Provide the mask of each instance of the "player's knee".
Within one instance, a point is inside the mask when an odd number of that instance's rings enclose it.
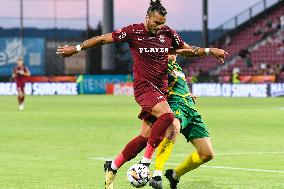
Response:
[[[199,153],[200,158],[203,162],[207,162],[213,159],[215,155],[214,154],[213,152],[202,152],[204,153]]]
[[[148,138],[147,139],[150,137],[151,133],[151,128],[142,128],[140,132],[140,136],[144,138]]]
[[[165,137],[172,141],[175,141],[176,137],[179,132],[179,130],[173,125],[172,125],[167,129]]]
[[[174,117],[173,113],[167,113],[160,116],[155,124],[158,122],[160,122],[156,125],[155,125],[152,127],[151,136],[149,140],[149,144],[153,147],[155,148],[158,147],[158,146],[163,139],[169,126],[171,125],[174,119]]]

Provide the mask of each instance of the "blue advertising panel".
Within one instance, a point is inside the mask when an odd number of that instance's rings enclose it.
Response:
[[[78,87],[80,95],[81,94],[105,94],[106,92],[106,84],[109,83],[116,83],[129,82],[127,81],[131,80],[131,76],[127,75],[83,75],[82,77],[81,75],[80,81],[76,81],[78,82]]]
[[[24,38],[23,40],[23,44],[20,38],[10,38],[6,37],[8,38],[0,38],[0,76],[10,76],[13,68],[16,64],[17,59],[23,55],[25,65],[28,67],[31,72],[32,75],[42,75],[45,73],[44,64],[45,42],[46,41],[42,38]]]

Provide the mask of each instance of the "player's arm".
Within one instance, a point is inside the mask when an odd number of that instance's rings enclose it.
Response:
[[[12,71],[12,78],[15,79],[16,75],[17,77],[16,71],[14,68]]]
[[[170,53],[173,54],[177,54],[186,58],[194,58],[198,57],[198,58],[211,55],[218,59],[220,63],[224,63],[225,55],[228,54],[227,52],[222,49],[214,48],[203,48],[189,45],[185,43],[184,44],[181,48],[177,49],[172,49]]]
[[[56,53],[62,56],[63,57],[68,57],[73,55],[77,53],[82,50],[85,50],[90,48],[99,46],[110,43],[114,42],[114,40],[112,36],[112,33],[108,33],[108,34],[97,36],[87,40],[76,46],[72,46],[68,45],[60,46],[58,47]]]
[[[23,75],[28,77],[32,75],[31,74],[28,68],[26,66],[26,69]]]

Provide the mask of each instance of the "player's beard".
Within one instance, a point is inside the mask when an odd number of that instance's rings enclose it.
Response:
[[[158,29],[152,29],[150,30],[149,30],[152,35],[157,35],[158,34],[160,30]]]

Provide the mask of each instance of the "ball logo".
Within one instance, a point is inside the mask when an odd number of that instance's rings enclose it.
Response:
[[[131,176],[137,180],[139,179],[139,177],[136,171],[134,170],[133,169],[130,173]]]

